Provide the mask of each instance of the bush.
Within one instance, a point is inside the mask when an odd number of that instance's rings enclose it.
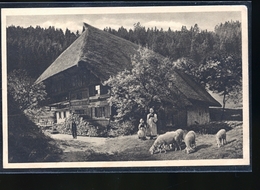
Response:
[[[72,134],[71,127],[71,123],[73,119],[78,122],[77,127],[77,135],[82,136],[100,137],[106,135],[106,128],[104,128],[97,126],[92,125],[92,124],[85,120],[83,118],[76,114],[72,115],[67,118],[66,119],[63,123],[57,124],[54,125],[54,127],[59,133],[63,134],[67,134],[71,135]]]
[[[242,113],[242,109],[226,109],[225,108],[224,113],[222,120],[225,121],[242,121],[243,119],[242,120],[243,115]],[[211,121],[221,121],[222,109],[223,108],[211,108],[209,109],[210,117]]]
[[[121,122],[111,122],[111,127],[109,131],[108,132],[108,136],[118,136],[131,135],[137,132],[137,128],[133,122],[131,121],[125,121]]]
[[[242,123],[241,121],[224,121],[222,122],[211,122],[207,124],[199,125],[192,125],[188,127],[187,126],[187,130],[192,130],[197,133],[202,134],[215,134],[221,129],[226,129],[224,130],[228,131],[234,128]]]

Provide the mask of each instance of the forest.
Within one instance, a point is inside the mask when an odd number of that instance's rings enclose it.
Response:
[[[21,69],[26,70],[30,77],[37,79],[48,66],[76,39],[78,35],[75,34],[68,29],[65,32],[52,26],[48,28],[41,28],[40,26],[24,28],[19,26],[11,26],[7,28],[7,59],[8,73],[14,70]]]
[[[189,58],[198,64],[202,64],[209,56],[214,56],[213,52],[217,53],[221,53],[241,55],[241,23],[237,21],[229,21],[222,24],[215,26],[215,32],[205,30],[201,30],[197,24],[196,24],[189,29],[184,25],[179,31],[172,31],[170,27],[167,32],[162,29],[154,28],[146,28],[139,23],[134,24],[134,29],[127,30],[123,26],[116,30],[108,27],[103,30],[135,43],[152,50],[166,57],[168,57],[172,60],[176,60],[183,57]]]
[[[103,30],[152,50],[160,54],[169,58],[174,61],[180,58],[188,58],[192,60],[198,65],[205,63],[206,60],[213,56],[217,56],[217,54],[230,54],[241,58],[241,23],[237,21],[229,21],[216,26],[214,32],[205,30],[201,30],[197,24],[196,24],[189,29],[184,25],[179,31],[172,31],[170,27],[167,32],[162,29],[154,28],[147,28],[147,29],[138,22],[133,25],[133,29],[127,30],[122,26],[117,30],[107,27]],[[8,71],[12,71],[14,69],[26,69],[32,77],[37,78],[59,55],[63,51],[79,36],[79,31],[75,34],[68,29],[65,32],[52,26],[44,29],[39,26],[25,28],[17,26],[7,27],[7,43]]]

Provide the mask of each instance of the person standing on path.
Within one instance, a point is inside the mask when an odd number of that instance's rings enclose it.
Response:
[[[75,121],[75,119],[76,118],[72,117],[72,125],[71,123],[72,135],[75,140],[77,137],[77,125]],[[75,113],[71,114],[74,115],[74,114]]]
[[[156,122],[158,121],[157,115],[158,114],[154,113],[154,109],[152,108],[150,108],[149,112],[150,112],[147,116],[147,136],[151,136],[150,137],[151,140],[152,138],[157,136],[157,126]]]

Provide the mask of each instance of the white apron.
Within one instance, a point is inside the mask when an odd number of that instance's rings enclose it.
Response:
[[[157,125],[156,123],[158,119],[157,120],[157,116],[154,112],[153,114],[149,113],[147,116],[147,136],[157,136]]]

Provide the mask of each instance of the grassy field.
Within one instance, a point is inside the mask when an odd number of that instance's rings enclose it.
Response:
[[[242,123],[238,124],[238,125],[227,132],[227,143],[225,146],[218,148],[216,144],[215,135],[211,134],[197,134],[196,142],[197,146],[195,152],[188,154],[182,151],[176,151],[170,150],[166,153],[159,153],[151,155],[148,151],[152,144],[153,144],[154,140],[141,140],[137,138],[137,135],[125,136],[114,138],[109,138],[105,139],[103,143],[96,144],[92,143],[82,142],[79,140],[58,140],[58,144],[60,144],[60,148],[63,149],[63,154],[61,154],[59,162],[60,161],[129,161],[156,160],[185,160],[208,159],[224,159],[243,158],[243,142]],[[182,145],[182,149],[186,148],[184,142]]]

